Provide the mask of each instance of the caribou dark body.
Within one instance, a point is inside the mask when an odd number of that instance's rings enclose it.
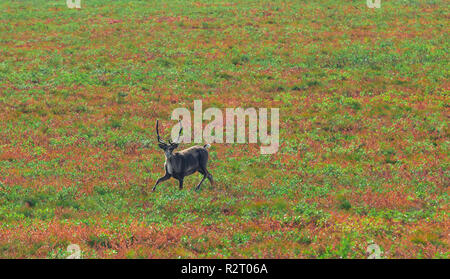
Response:
[[[211,146],[208,144],[201,146],[194,146],[178,152],[172,152],[179,146],[179,141],[182,131],[181,122],[178,138],[175,142],[168,141],[168,143],[164,142],[159,136],[158,121],[157,119],[156,125],[156,129],[158,142],[158,146],[164,151],[166,159],[164,166],[165,168],[165,175],[157,180],[152,190],[155,191],[158,184],[172,177],[179,181],[179,189],[183,189],[183,181],[185,177],[194,173],[197,171],[203,175],[202,179],[195,189],[199,190],[201,185],[207,177],[211,184],[214,185],[213,178],[207,169],[207,165],[209,154],[207,149]]]

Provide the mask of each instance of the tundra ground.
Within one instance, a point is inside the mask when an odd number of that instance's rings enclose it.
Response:
[[[64,1],[25,0],[0,2],[0,214],[0,258],[65,258],[68,244],[78,244],[85,258],[366,258],[369,244],[378,244],[385,258],[449,258],[449,161],[448,2],[438,0],[382,1],[380,9],[369,9],[364,1],[315,0],[301,1],[164,1],[81,1],[82,9],[68,9]],[[280,108],[280,150],[272,155],[260,155],[259,144],[211,144],[209,167],[217,185],[212,188],[207,181],[200,193],[192,190],[202,176],[193,174],[184,181],[185,189],[179,192],[176,180],[165,181],[154,194],[149,190],[163,173],[164,154],[157,148],[154,127],[156,119],[163,120],[162,131],[167,136],[175,122],[170,120],[171,111],[180,106],[193,110],[193,100],[202,100],[204,107],[233,108],[237,107]]]

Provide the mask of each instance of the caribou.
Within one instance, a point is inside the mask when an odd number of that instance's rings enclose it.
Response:
[[[157,180],[151,192],[154,192],[158,184],[171,178],[172,177],[179,181],[179,189],[183,189],[183,181],[185,177],[197,172],[201,173],[203,177],[200,182],[196,187],[195,190],[199,190],[201,185],[206,177],[210,182],[212,187],[214,185],[213,177],[207,169],[207,165],[209,154],[207,149],[211,146],[208,144],[201,146],[194,146],[175,153],[174,150],[180,145],[180,139],[183,129],[181,122],[179,122],[180,128],[178,137],[174,143],[170,139],[166,142],[162,140],[159,134],[159,128],[158,126],[159,122],[157,119],[156,124],[156,130],[158,145],[164,152],[165,156],[165,161],[164,165],[165,171],[165,175]]]

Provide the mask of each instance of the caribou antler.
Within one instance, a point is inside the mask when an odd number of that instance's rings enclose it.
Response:
[[[161,140],[159,133],[159,122],[157,119],[156,123],[156,127],[157,139],[159,143],[163,143],[165,142]]]
[[[172,142],[170,139],[168,140],[170,144],[178,144],[180,143],[179,139],[180,141],[180,137],[183,129],[181,122],[181,120],[179,120],[180,127],[180,131],[179,132],[178,137],[175,142]]]
[[[180,137],[182,133],[183,129],[183,127],[181,123],[181,119],[180,121],[179,119],[180,129],[177,140],[176,139],[176,143],[180,143]]]
[[[181,122],[179,119],[180,129],[177,140],[174,142],[173,143],[170,139],[168,140],[169,144],[174,144],[174,143],[178,144],[180,143],[180,139],[183,129]],[[157,119],[156,124],[156,128],[157,138],[159,143],[165,143],[161,138],[159,134],[159,122]]]

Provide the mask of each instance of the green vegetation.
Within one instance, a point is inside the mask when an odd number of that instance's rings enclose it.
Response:
[[[367,245],[375,242],[387,258],[449,258],[449,160],[448,3],[438,0],[382,1],[380,9],[368,9],[365,1],[312,0],[304,1],[102,1],[98,0],[82,1],[80,10],[68,9],[64,1],[25,0],[0,2],[0,205],[0,258],[65,258],[68,244],[79,244],[84,258],[229,258],[367,258]],[[163,155],[155,143],[154,127],[156,119],[163,120],[162,130],[168,135],[172,124],[169,120],[172,110],[179,107],[193,108],[193,101],[201,98],[204,107],[231,107],[280,108],[280,150],[274,155],[260,155],[258,144],[212,144],[209,167],[217,183],[213,189],[207,182],[199,193],[193,190],[201,175],[187,177],[184,190],[179,191],[176,181],[170,180],[160,185],[154,194],[149,191],[163,171]]]

